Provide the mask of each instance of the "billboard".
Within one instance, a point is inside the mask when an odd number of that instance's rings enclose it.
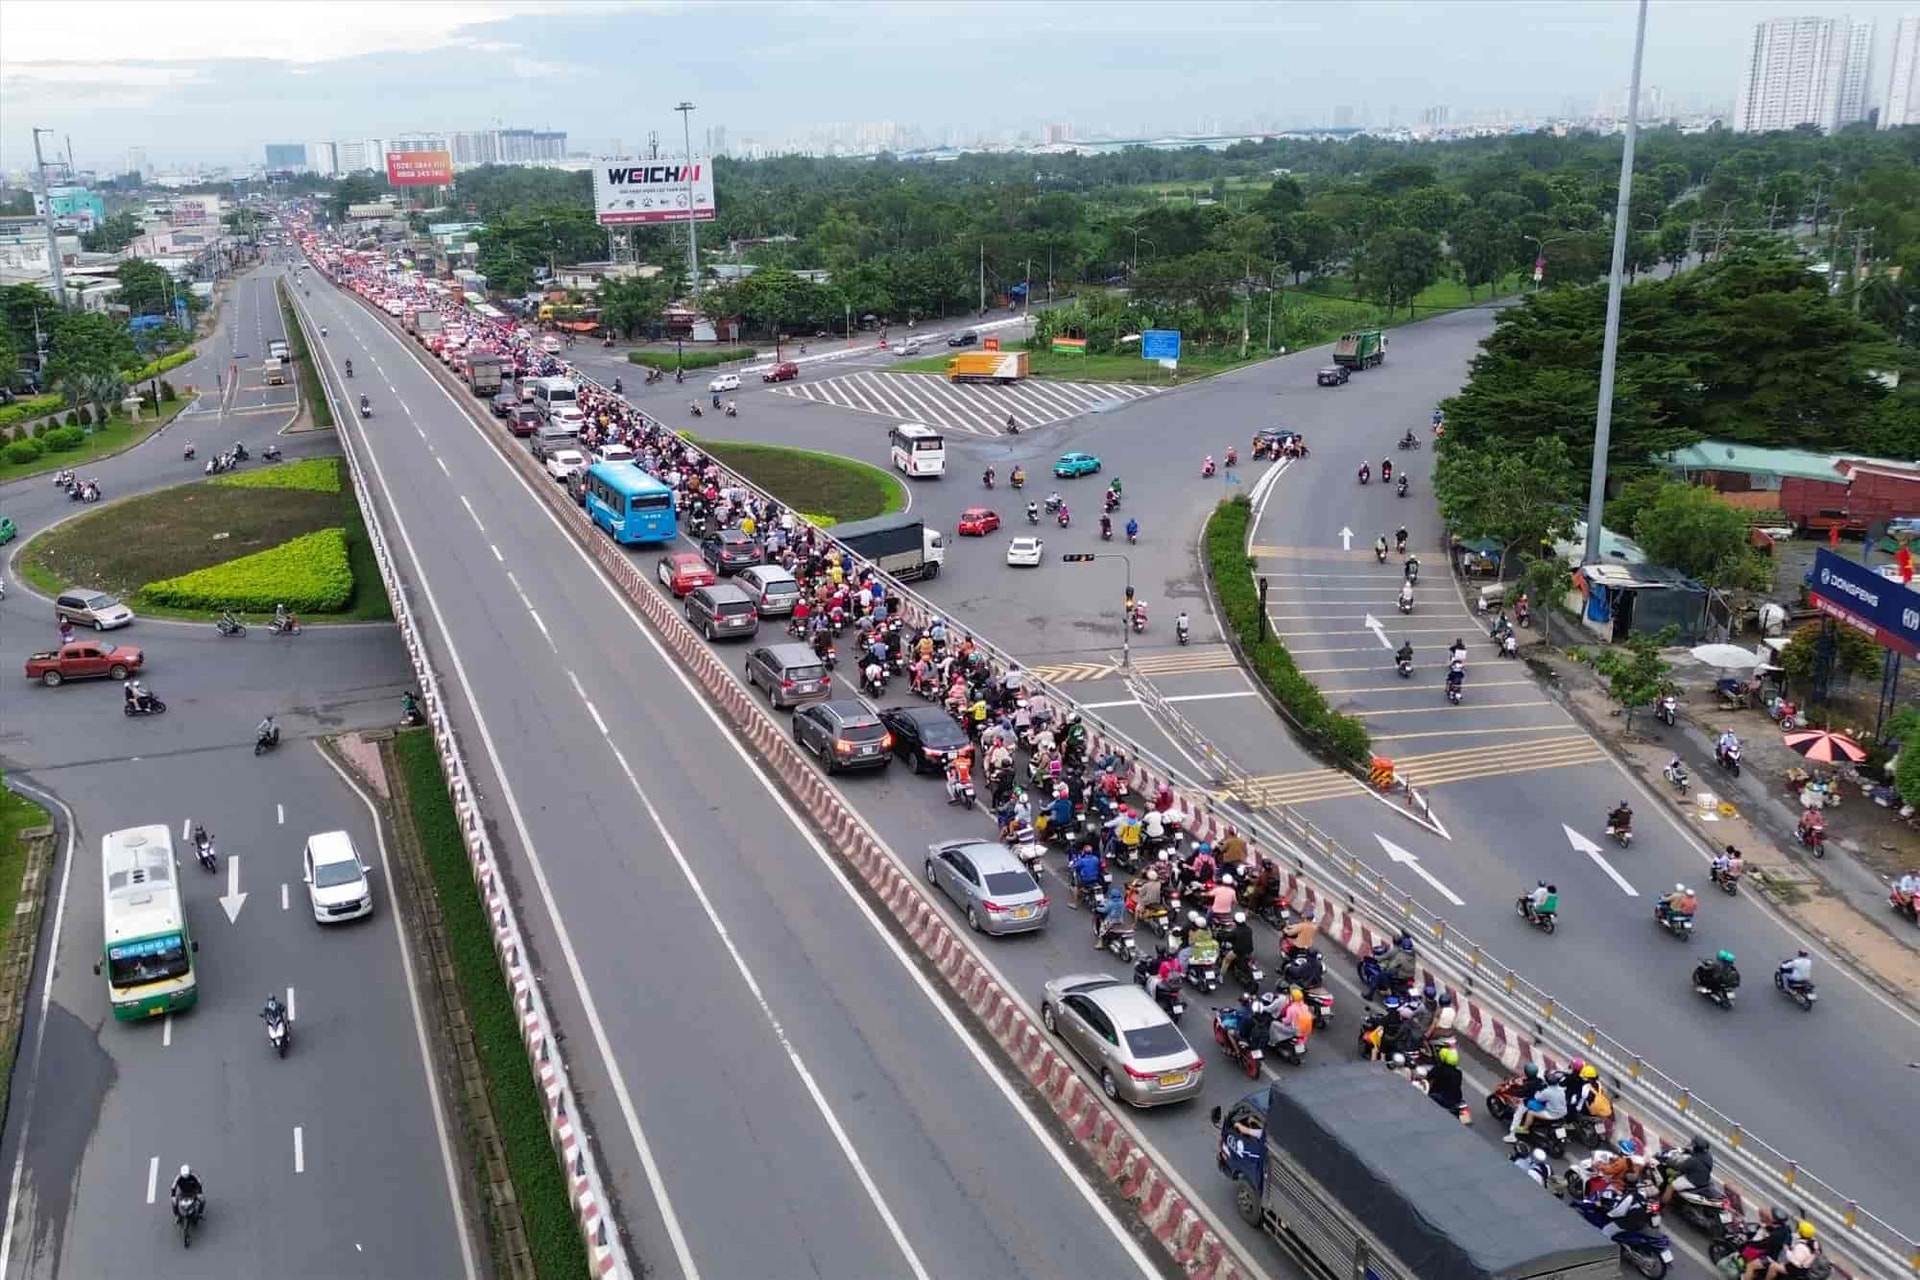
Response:
[[[445,150],[392,152],[386,154],[386,167],[388,182],[396,186],[421,186],[450,185],[453,180],[451,154]]]
[[[705,159],[596,159],[593,171],[596,217],[602,226],[620,226],[685,221],[707,221],[716,218],[711,162]],[[689,187],[692,200],[691,219],[689,215]]]
[[[1808,583],[1811,602],[1822,612],[1874,638],[1879,644],[1908,658],[1920,656],[1920,594],[1901,582],[1884,577],[1823,547],[1819,550]]]

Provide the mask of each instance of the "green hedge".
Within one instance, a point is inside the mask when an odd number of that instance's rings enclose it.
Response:
[[[11,404],[0,408],[0,427],[7,427],[46,415],[59,409],[64,403],[63,397],[56,392],[17,400]]]
[[[5,446],[4,457],[9,464],[22,466],[35,462],[43,455],[45,448],[40,438],[30,437],[14,441]]]
[[[330,613],[342,610],[352,597],[354,583],[345,529],[331,528],[307,534],[267,550],[142,587],[142,596],[156,604],[177,608],[271,612],[278,603],[297,613]]]
[[[1238,642],[1247,663],[1312,745],[1343,760],[1365,764],[1371,755],[1370,735],[1360,720],[1333,711],[1316,685],[1300,672],[1289,650],[1262,624],[1260,603],[1253,576],[1254,563],[1244,550],[1252,514],[1251,501],[1243,494],[1217,507],[1204,530],[1208,569],[1223,613]]]
[[[88,435],[80,425],[70,425],[46,432],[39,442],[45,451],[62,452],[77,450],[85,444]]]
[[[626,359],[635,364],[671,373],[677,368],[696,370],[753,358],[760,353],[750,348],[732,348],[723,350],[703,349],[686,351],[680,354],[654,351],[629,351]]]
[[[341,461],[335,458],[316,458],[280,464],[255,471],[233,473],[219,477],[210,482],[215,485],[238,488],[303,490],[336,494],[342,490]]]
[[[186,348],[160,358],[126,375],[129,382],[139,382],[149,379],[193,360],[197,353],[194,348]]]

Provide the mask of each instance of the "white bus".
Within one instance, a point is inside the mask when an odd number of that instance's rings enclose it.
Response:
[[[569,379],[554,377],[531,380],[531,401],[544,417],[551,417],[554,410],[563,405],[577,407],[577,385]]]
[[[890,458],[893,466],[908,477],[941,476],[945,468],[944,440],[935,430],[922,424],[908,422],[895,425],[889,432]]]
[[[192,955],[197,948],[185,918],[172,839],[166,825],[151,825],[107,833],[102,842],[104,917],[103,957],[95,966],[96,975],[105,971],[112,1012],[120,1020],[138,1020],[193,1007],[198,998]]]

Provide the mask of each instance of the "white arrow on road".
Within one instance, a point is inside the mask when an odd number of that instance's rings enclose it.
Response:
[[[1377,834],[1376,839],[1393,863],[1405,865],[1454,906],[1463,906],[1464,902],[1442,882],[1420,865],[1419,859],[1415,854]]]
[[[1353,534],[1352,530],[1348,527],[1343,526],[1339,534],[1343,543],[1343,550],[1350,551]]]
[[[1637,891],[1610,863],[1601,851],[1598,845],[1582,834],[1563,823],[1563,829],[1572,847],[1577,851],[1585,853],[1627,896],[1638,897]]]
[[[231,923],[237,922],[237,917],[248,895],[239,891],[239,860],[238,856],[228,855],[228,891],[219,900]]]
[[[1381,622],[1370,614],[1365,616],[1363,625],[1374,633],[1384,647],[1390,650],[1395,648],[1388,637]]]

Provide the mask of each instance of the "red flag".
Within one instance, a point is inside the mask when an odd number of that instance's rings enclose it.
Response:
[[[1840,543],[1840,529],[1838,525],[1830,526],[1828,542],[1831,548],[1837,550]]]
[[[1910,583],[1914,576],[1914,569],[1912,552],[1907,544],[1902,542],[1895,557],[1903,583]]]

